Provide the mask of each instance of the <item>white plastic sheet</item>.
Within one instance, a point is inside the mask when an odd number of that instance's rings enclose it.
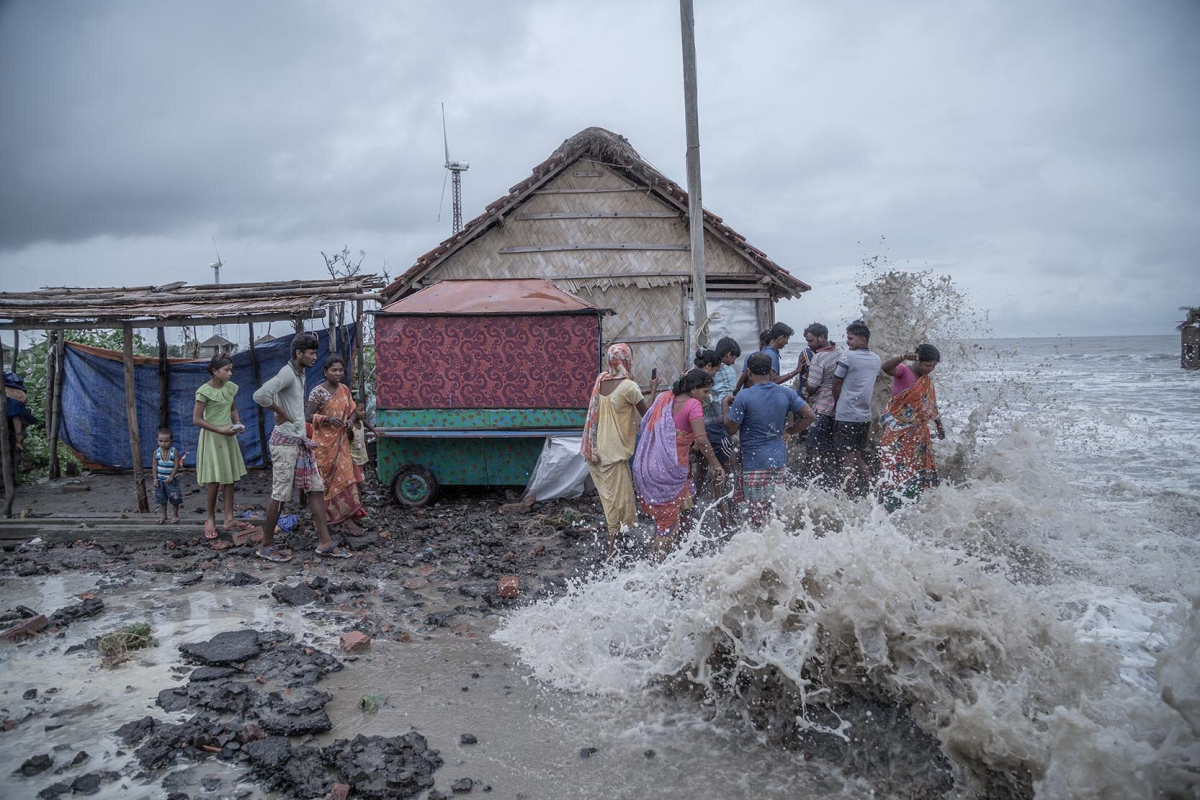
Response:
[[[536,501],[580,497],[590,485],[590,477],[585,461],[580,453],[582,435],[547,436],[543,449],[525,490],[523,500],[532,496]]]

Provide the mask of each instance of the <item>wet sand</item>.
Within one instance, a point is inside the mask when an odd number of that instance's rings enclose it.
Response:
[[[167,713],[156,700],[164,690],[198,685],[187,678],[199,665],[184,658],[178,646],[205,641],[225,631],[283,632],[305,649],[331,655],[345,666],[310,687],[332,697],[324,706],[331,730],[291,737],[293,747],[326,747],[360,735],[394,737],[417,730],[445,763],[434,772],[434,788],[411,796],[450,796],[453,786],[500,798],[696,797],[795,797],[862,796],[867,787],[797,753],[760,744],[751,728],[688,697],[664,697],[652,701],[580,695],[543,687],[508,649],[489,638],[507,610],[564,591],[567,580],[594,569],[603,554],[602,519],[595,499],[538,505],[531,512],[501,514],[500,505],[516,498],[504,492],[453,493],[423,513],[387,506],[380,490],[373,491],[372,526],[363,538],[346,540],[357,552],[350,562],[314,558],[311,524],[282,539],[298,551],[290,564],[274,565],[253,557],[249,546],[215,551],[195,533],[197,494],[186,496],[184,509],[192,524],[161,527],[161,541],[92,542],[82,535],[77,543],[29,547],[7,540],[0,562],[4,610],[24,606],[49,616],[91,594],[104,604],[100,611],[16,643],[0,642],[0,715],[14,725],[0,736],[0,788],[9,796],[27,796],[86,777],[80,788],[99,782],[96,797],[238,797],[295,795],[269,792],[255,763],[201,750],[168,766],[147,769],[138,759],[139,742],[123,744],[116,729],[147,716],[170,724],[193,717],[196,707]],[[75,512],[117,511],[133,497],[123,476],[90,476],[88,493],[61,493],[46,485],[25,488],[17,505],[66,519]],[[149,622],[159,643],[114,668],[103,666],[94,644],[99,635],[138,622]],[[340,652],[339,636],[360,630],[374,641],[360,656]],[[239,492],[239,507],[263,502],[263,476],[253,474]],[[29,777],[12,772],[42,753],[53,759],[49,769]],[[498,596],[498,580],[504,575],[518,575],[522,590],[515,600]],[[366,713],[359,704],[364,695],[388,695],[378,712]],[[254,722],[254,714],[215,714],[213,721]],[[310,690],[289,682],[282,694]],[[292,606],[285,599],[314,601]]]

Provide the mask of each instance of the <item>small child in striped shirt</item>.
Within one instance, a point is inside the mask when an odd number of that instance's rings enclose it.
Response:
[[[161,506],[161,515],[158,524],[164,524],[167,520],[168,504],[173,507],[172,525],[180,522],[179,510],[182,503],[182,492],[178,475],[185,454],[179,453],[173,445],[173,432],[168,428],[163,427],[158,430],[157,439],[157,447],[154,454],[155,464],[154,494],[156,504]]]

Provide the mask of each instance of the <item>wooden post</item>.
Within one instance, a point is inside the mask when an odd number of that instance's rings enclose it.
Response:
[[[691,0],[680,0],[687,147],[686,158],[687,187],[689,195],[689,223],[692,267],[693,325],[695,344],[684,342],[685,355],[693,346],[706,347],[710,340],[707,318],[703,208],[702,204],[696,66],[693,5]]]
[[[13,345],[12,352],[11,371],[15,373],[18,371],[18,360],[20,345],[20,329],[14,329],[13,334]]]
[[[125,402],[129,432],[134,480],[134,490],[139,512],[148,514],[149,508],[140,445],[140,434],[137,417],[133,351],[133,331],[131,323],[124,323],[123,328],[123,350]]]
[[[2,474],[4,492],[2,509],[4,517],[11,517],[13,504],[15,500],[16,488],[15,472],[13,460],[13,435],[10,431],[9,417],[5,413],[0,415],[0,474]]]
[[[363,320],[363,301],[359,299],[356,303],[356,313],[355,322],[356,326],[355,339],[355,354],[356,374],[359,402],[365,413],[367,398],[365,390],[365,369],[364,362],[365,356],[363,350],[364,345]]]
[[[304,327],[303,318],[297,316],[293,321],[294,329],[296,334],[304,333]]]
[[[265,431],[264,408],[255,402],[256,420],[262,462],[264,466],[270,465],[270,456]],[[250,358],[255,389],[262,385],[260,367],[257,357],[255,345],[255,333],[253,323],[248,323],[249,331],[249,340]]]
[[[47,438],[49,438],[49,431],[51,423],[54,394],[54,385],[56,377],[55,346],[56,331],[52,330],[46,330],[46,372],[43,411],[44,422],[47,432]]]
[[[61,422],[62,391],[65,380],[65,330],[59,328],[56,332],[54,349],[55,371],[56,378],[54,388],[53,404],[49,414],[50,422],[50,427],[48,435],[48,443],[50,451],[50,461],[49,466],[51,479],[58,479],[61,475],[58,454],[59,435]]]
[[[168,348],[166,340],[165,327],[157,327],[157,333],[159,352],[159,379],[160,387],[159,420],[160,427],[169,427],[169,379]]]
[[[340,349],[340,336],[341,332],[338,315],[340,304],[329,309],[329,319],[332,324],[330,334],[330,353],[338,353]]]

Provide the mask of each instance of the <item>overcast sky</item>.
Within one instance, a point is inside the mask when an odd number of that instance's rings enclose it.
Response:
[[[446,102],[452,156],[472,163],[464,178],[464,216],[470,219],[578,130],[595,124],[619,133],[663,172],[684,184],[684,136],[678,9],[676,2],[215,2],[193,3],[10,1],[0,6],[0,270],[5,290],[210,280],[215,235],[231,282],[323,274],[320,250],[366,250],[365,267],[397,274],[449,233],[449,209],[437,220],[444,170],[439,102]],[[779,309],[785,321],[841,323],[857,314],[854,281],[870,256],[885,256],[894,267],[948,272],[990,316],[994,335],[1170,333],[1180,304],[1200,304],[1200,3],[1192,1],[716,2],[696,0],[704,204],[814,290]]]

